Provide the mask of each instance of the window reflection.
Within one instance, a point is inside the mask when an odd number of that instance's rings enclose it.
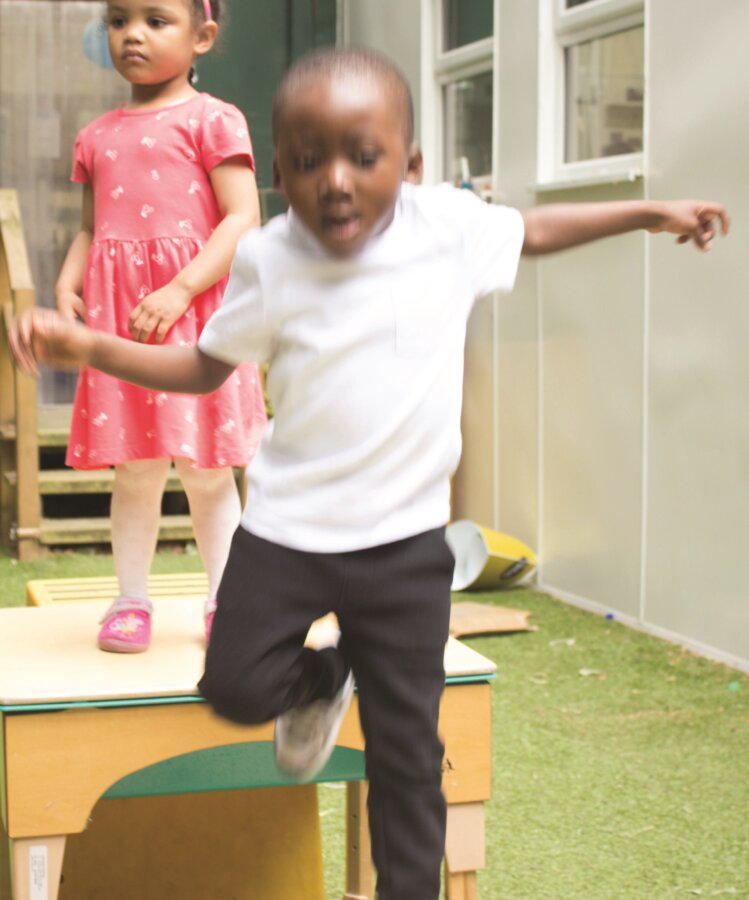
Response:
[[[573,162],[643,151],[643,110],[644,88],[643,65],[643,27],[638,27],[574,45],[565,51],[566,87],[566,113],[565,162]]]
[[[481,176],[486,176],[491,173],[492,159],[492,72],[487,72],[471,77],[464,78],[445,86],[445,144],[446,178],[457,183],[470,182]]]

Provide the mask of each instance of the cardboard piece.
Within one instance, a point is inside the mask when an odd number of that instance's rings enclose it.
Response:
[[[530,612],[467,601],[452,603],[450,622],[450,635],[457,638],[472,635],[508,633],[535,630],[534,626],[529,624],[528,619]]]

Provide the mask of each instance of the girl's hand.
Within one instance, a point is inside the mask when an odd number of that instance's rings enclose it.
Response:
[[[721,232],[725,235],[729,232],[730,220],[723,205],[718,203],[692,200],[665,201],[662,205],[662,223],[648,229],[651,233],[667,232],[679,235],[676,242],[681,244],[693,241],[696,247],[703,251],[710,251],[711,243],[716,234],[715,220],[719,220]]]
[[[88,328],[77,322],[68,320],[60,313],[47,309],[36,308],[27,311],[11,323],[8,336],[12,352],[19,369],[27,374],[38,375],[38,362],[65,368],[76,368],[86,364],[95,338],[94,333]]]
[[[186,312],[190,305],[192,298],[188,292],[173,283],[171,283],[147,296],[134,308],[129,318],[128,327],[133,339],[139,342],[146,343],[153,338],[155,343],[161,344],[172,325]]]
[[[64,291],[56,293],[56,306],[60,314],[68,321],[85,320],[85,303],[82,297],[72,291]]]

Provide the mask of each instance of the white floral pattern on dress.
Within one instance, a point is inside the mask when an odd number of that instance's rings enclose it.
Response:
[[[90,326],[131,339],[127,322],[134,304],[170,281],[201,250],[219,222],[208,170],[225,159],[252,155],[245,119],[235,107],[201,93],[191,100],[157,112],[114,110],[80,131],[74,155],[73,181],[92,184],[94,189],[95,231],[85,271],[86,318]],[[140,458],[187,456],[197,468],[246,464],[260,438],[265,420],[265,409],[255,367],[245,364],[247,386],[233,374],[214,394],[198,397],[144,391],[88,368],[79,379],[67,460],[77,468],[98,468]],[[224,280],[195,298],[185,314],[172,326],[165,340],[168,344],[194,348],[205,323],[222,301]]]

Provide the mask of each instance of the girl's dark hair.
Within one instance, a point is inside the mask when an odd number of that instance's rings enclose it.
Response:
[[[207,21],[204,3],[203,0],[188,0],[191,6],[193,26],[197,28],[202,25]],[[211,11],[211,19],[220,25],[224,12],[224,8],[223,0],[208,0]],[[196,67],[193,65],[190,69],[188,76],[190,84],[195,85],[198,80]]]

